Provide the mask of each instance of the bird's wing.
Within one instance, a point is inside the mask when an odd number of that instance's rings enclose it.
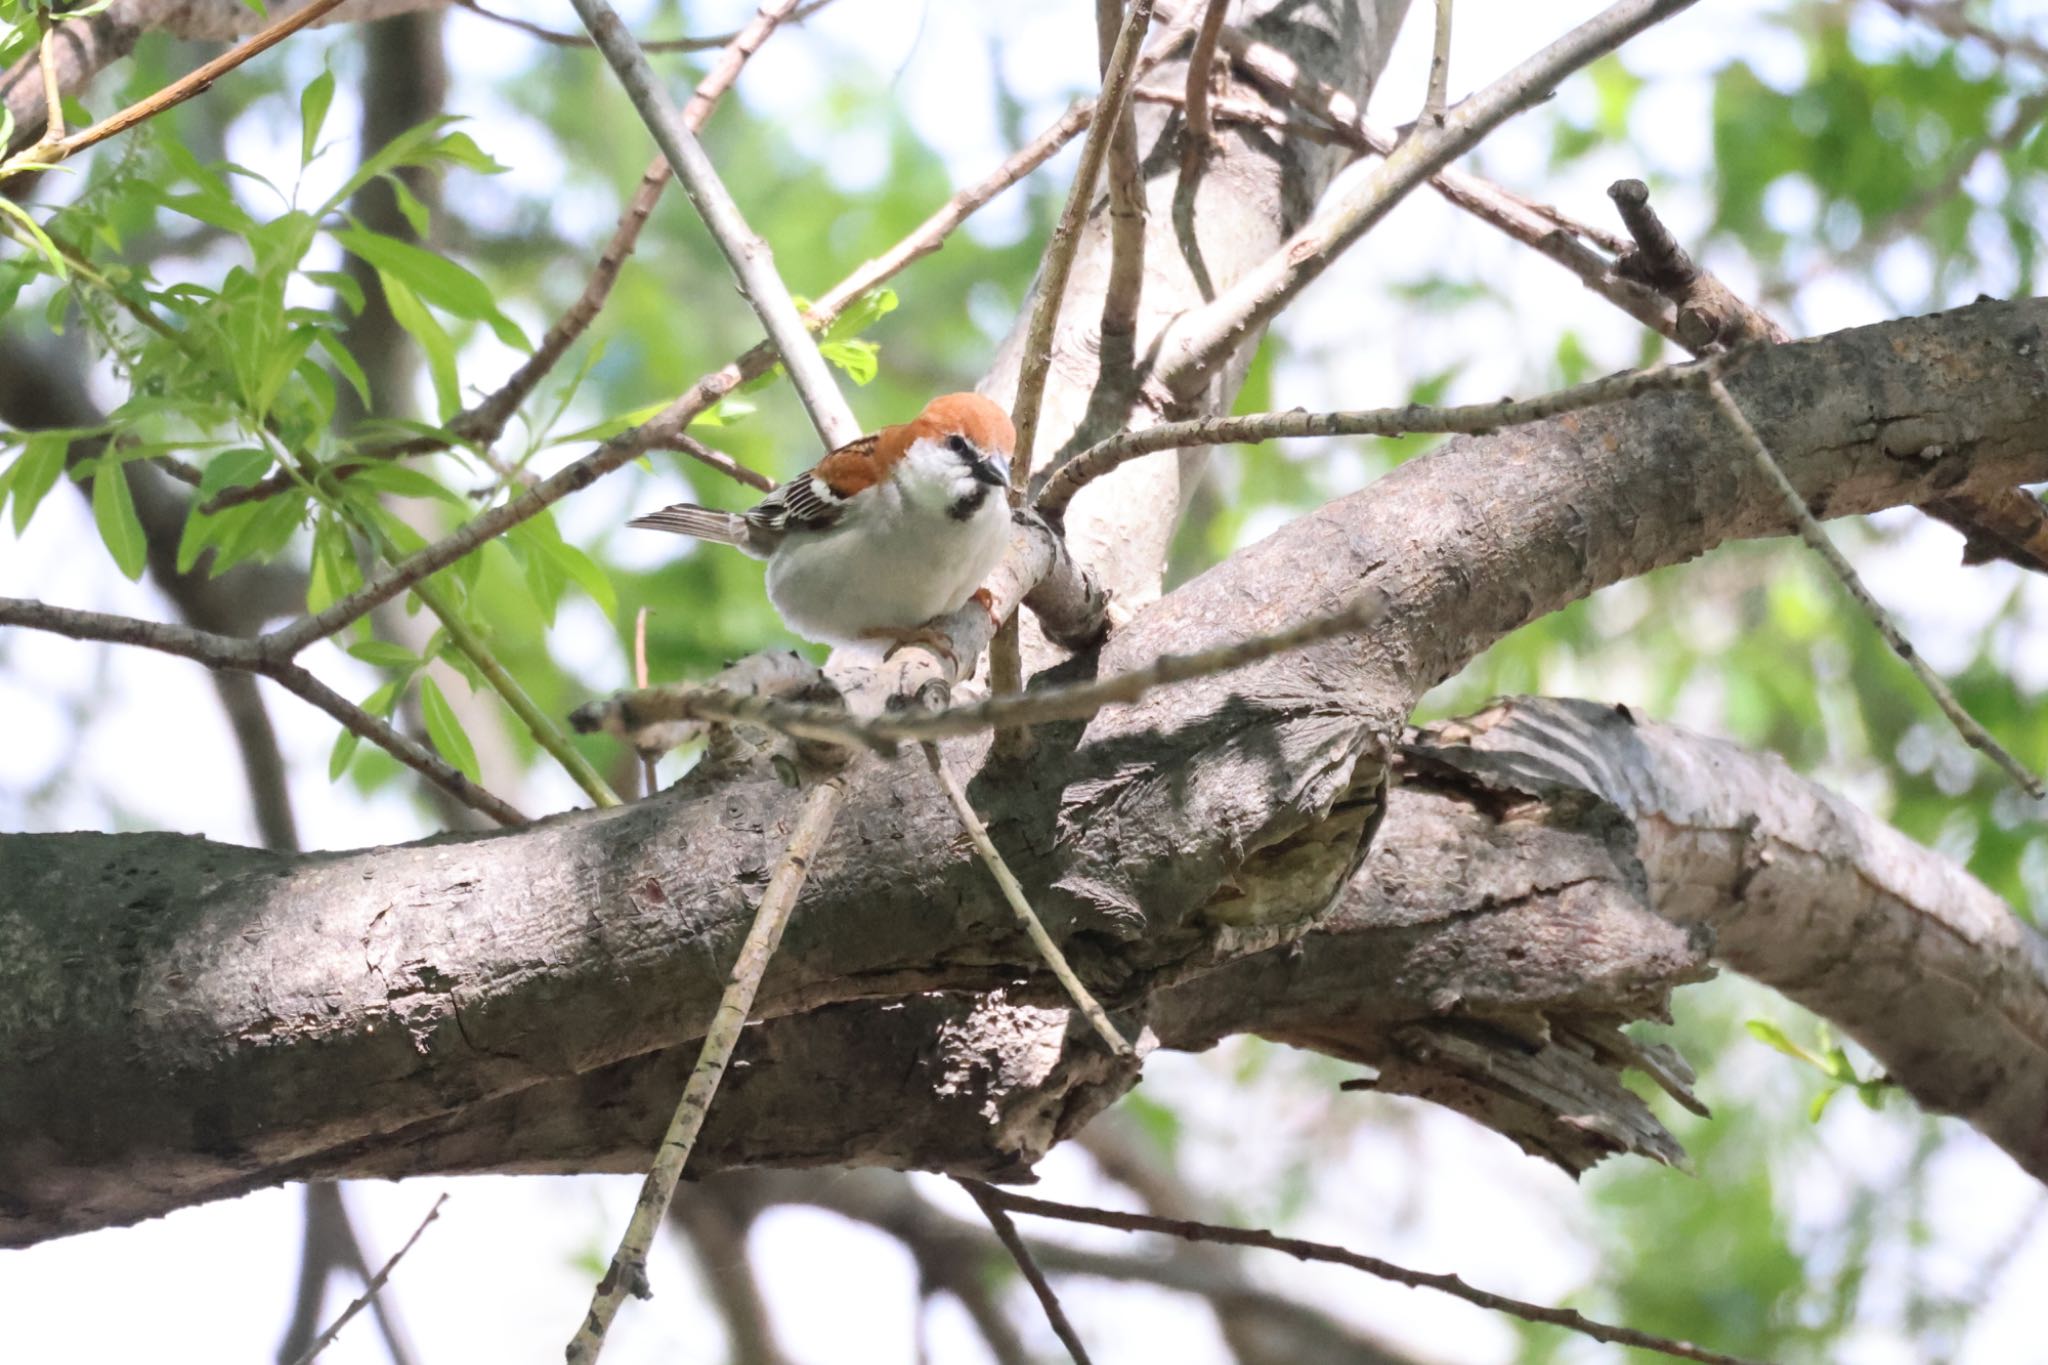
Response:
[[[807,472],[789,480],[743,515],[749,524],[761,531],[778,537],[792,531],[822,531],[840,522],[852,497],[877,483],[886,474],[880,436],[869,434],[834,451]]]

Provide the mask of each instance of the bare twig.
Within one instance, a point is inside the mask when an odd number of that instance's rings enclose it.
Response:
[[[465,438],[487,444],[501,434],[512,414],[602,310],[626,260],[670,177],[667,158],[658,156],[649,166],[614,229],[579,297],[548,329],[530,357],[495,392],[450,422],[450,428]],[[734,84],[743,66],[779,25],[822,8],[829,0],[798,6],[795,0],[765,0],[745,27],[724,40],[725,52],[698,84],[684,110],[681,120],[693,134],[700,131],[719,99]]]
[[[1641,1331],[1598,1322],[1569,1309],[1550,1308],[1475,1288],[1456,1275],[1419,1271],[1339,1247],[1275,1234],[1264,1230],[1237,1228],[1202,1222],[1104,1210],[1034,1198],[979,1182],[961,1181],[973,1193],[977,1185],[985,1197],[1008,1211],[1125,1231],[1157,1233],[1197,1242],[1210,1242],[1280,1251],[1301,1260],[1343,1265],[1408,1287],[1433,1289],[1487,1309],[1528,1321],[1562,1328],[1608,1344],[1628,1346],[1712,1365],[1755,1365],[1745,1359]]]
[[[677,114],[628,29],[606,0],[571,0],[713,236],[775,347],[812,422],[829,449],[857,440],[861,429],[777,271],[768,245],[751,230],[694,134]]]
[[[754,1001],[758,988],[815,856],[829,835],[845,792],[844,775],[835,773],[820,780],[806,797],[786,849],[773,872],[703,1042],[700,1055],[646,1177],[627,1230],[594,1294],[589,1310],[565,1351],[570,1365],[592,1365],[601,1353],[607,1332],[625,1296],[649,1297],[646,1260],[654,1233],[664,1215]]]
[[[1454,166],[1447,166],[1428,182],[1440,195],[1489,225],[1538,251],[1577,275],[1585,285],[1649,327],[1676,341],[1675,309],[1650,290],[1613,274],[1613,259],[1628,248],[1628,240]],[[1226,28],[1221,43],[1261,87],[1274,97],[1286,99],[1329,124],[1328,134],[1359,150],[1385,156],[1401,141],[1394,131],[1366,120],[1349,95],[1307,75],[1287,53]],[[1272,115],[1254,105],[1233,105],[1231,117],[1272,119]],[[1307,130],[1292,122],[1285,128],[1290,134]]]
[[[1367,592],[1346,609],[1310,619],[1280,631],[1189,654],[1165,654],[1143,668],[1085,682],[1052,687],[955,706],[928,713],[894,713],[863,720],[853,720],[837,709],[684,686],[661,687],[588,704],[571,719],[582,730],[619,728],[630,741],[634,730],[682,720],[759,724],[801,739],[884,751],[897,742],[920,742],[972,734],[1000,726],[1024,726],[1087,718],[1109,705],[1137,701],[1154,688],[1226,672],[1286,652],[1363,629],[1379,619],[1385,609],[1376,595]]]
[[[1288,242],[1208,304],[1186,316],[1167,339],[1151,400],[1166,411],[1197,394],[1212,372],[1418,184],[1425,182],[1507,119],[1547,97],[1560,80],[1649,27],[1690,6],[1695,0],[1621,0],[1448,111],[1442,126],[1420,124],[1372,174],[1338,191]]]
[[[587,49],[594,45],[587,34],[562,32],[542,27],[520,18],[488,9],[474,0],[453,0],[454,4],[486,20],[517,30],[553,46]],[[731,44],[743,35],[746,30],[707,37],[639,40],[642,50],[651,54],[686,53],[705,51]],[[832,0],[811,0],[805,4],[793,6],[780,18],[783,23],[798,23],[826,7]]]
[[[1106,166],[1106,179],[1111,240],[1110,267],[1099,327],[1105,364],[1127,368],[1133,363],[1136,322],[1143,286],[1146,208],[1134,112],[1128,97],[1122,101],[1111,137]],[[1096,0],[1099,59],[1102,78],[1107,82],[1122,27],[1123,0]]]
[[[983,1182],[956,1178],[956,1182],[969,1194],[983,1214],[1037,1297],[1050,1324],[1075,1365],[1092,1365],[1086,1349],[1065,1313],[1060,1301],[1021,1237],[994,1189]]]
[[[100,122],[66,136],[51,137],[47,132],[41,141],[0,165],[0,178],[27,164],[45,168],[114,136],[205,91],[222,76],[334,10],[344,0],[312,0],[307,5],[256,33],[247,41],[218,56],[179,79]]]
[[[708,446],[685,433],[673,439],[673,446],[691,458],[737,482],[762,492],[772,492],[778,485],[776,480],[740,462],[729,455]]]
[[[0,624],[44,630],[77,639],[133,645],[194,660],[211,668],[237,670],[269,677],[333,717],[347,729],[379,746],[466,805],[507,826],[527,823],[526,817],[502,799],[482,788],[422,745],[344,698],[261,639],[250,639],[95,612],[73,610],[20,599],[0,598]]]
[[[1317,436],[1352,435],[1392,436],[1418,432],[1482,434],[1628,398],[1652,389],[1698,386],[1714,366],[1711,362],[1620,373],[1532,398],[1442,408],[1411,404],[1396,408],[1320,413],[1298,411],[1230,416],[1163,424],[1114,436],[1078,453],[1049,476],[1034,503],[1044,516],[1057,521],[1072,498],[1085,484],[1142,455],[1185,447]]]
[[[1434,44],[1422,117],[1442,129],[1446,110],[1452,23],[1453,0],[1436,0]]]
[[[1614,181],[1608,192],[1636,244],[1617,262],[1616,273],[1646,285],[1673,302],[1679,341],[1697,353],[1716,346],[1729,347],[1752,341],[1778,343],[1790,339],[1786,330],[1735,294],[1715,276],[1698,268],[1649,204],[1647,186],[1638,179]]]
[[[536,515],[564,497],[625,466],[642,453],[677,441],[692,420],[742,383],[769,372],[777,358],[774,346],[764,341],[724,367],[698,379],[655,417],[600,444],[596,449],[495,508],[488,509],[397,565],[391,566],[345,598],[266,637],[270,645],[288,655],[333,634],[427,576],[459,560],[489,540]],[[806,319],[814,327],[824,327],[855,300],[912,262],[940,248],[946,237],[974,212],[1042,164],[1091,122],[1093,104],[1083,103],[1070,108],[1063,117],[978,184],[957,193],[888,252],[865,263],[815,302]]]
[[[1938,674],[1934,672],[1860,580],[1851,565],[1830,540],[1745,414],[1716,374],[1708,379],[1707,390],[1740,437],[1758,470],[1781,497],[1803,540],[1819,555],[1852,598],[1857,602],[1895,653],[1905,662],[1969,746],[1978,750],[2009,775],[2028,794],[2038,799],[2048,795],[2040,780],[1997,742],[1962,706]]]
[[[334,1340],[344,1326],[376,1296],[400,1261],[419,1240],[431,1223],[437,1219],[448,1197],[445,1193],[438,1197],[412,1235],[368,1282],[363,1294],[349,1304],[328,1328],[324,1330],[291,1365],[307,1365]]]
[[[947,767],[936,743],[928,742],[923,745],[926,760],[953,807],[961,825],[992,874],[1019,923],[1071,999],[1114,1055],[1125,1060],[1135,1059],[1136,1054],[1077,975],[1028,902],[1023,889],[990,838],[989,833],[962,787]]]
[[[1181,154],[1181,173],[1183,180],[1193,180],[1214,143],[1214,129],[1211,114],[1212,85],[1215,71],[1214,57],[1230,0],[1208,0],[1189,56],[1185,87],[1185,121]]]
[[[1033,460],[1040,406],[1050,365],[1054,329],[1080,239],[1080,231],[1093,200],[1094,188],[1133,80],[1139,51],[1152,14],[1152,0],[1134,0],[1105,67],[1104,82],[1073,184],[1042,261],[1038,293],[1024,343],[1012,416],[1018,439],[1012,479],[1017,490],[1027,487]]]
[[[61,142],[66,134],[56,48],[58,21],[45,10],[40,16],[43,28],[39,44],[39,60],[44,91],[46,110],[45,140]]]
[[[634,637],[634,675],[636,688],[646,689],[650,683],[646,649],[647,621],[651,610],[643,606],[636,611]],[[653,795],[657,789],[657,757],[644,753],[641,757],[644,795]]]

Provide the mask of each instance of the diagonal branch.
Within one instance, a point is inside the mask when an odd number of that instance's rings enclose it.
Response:
[[[236,670],[268,677],[336,719],[345,728],[373,742],[465,804],[508,827],[527,823],[525,816],[387,722],[355,705],[260,639],[249,639],[108,614],[56,607],[36,601],[0,597],[0,624],[43,630],[82,640],[133,645],[193,660],[210,668]]]
[[[1133,82],[1140,49],[1151,19],[1153,0],[1134,0],[1104,66],[1103,86],[1097,102],[1097,115],[1083,144],[1075,179],[1042,261],[1038,291],[1026,336],[1012,412],[1018,440],[1012,477],[1018,490],[1027,487],[1034,457],[1040,408],[1051,360],[1053,334],[1080,240],[1081,228],[1094,199],[1094,190]]]
[[[1433,1289],[1487,1309],[1530,1322],[1563,1328],[1603,1343],[1628,1346],[1710,1365],[1755,1365],[1741,1358],[1657,1335],[1589,1319],[1574,1310],[1546,1307],[1473,1287],[1456,1275],[1419,1271],[1339,1247],[1259,1230],[1097,1209],[1035,1198],[979,1182],[962,1182],[973,1193],[1008,1211],[1125,1231],[1157,1233],[1192,1241],[1261,1248],[1283,1252],[1299,1260],[1343,1265],[1408,1287]]]
[[[2036,800],[2048,797],[2048,788],[1972,717],[1863,584],[1851,565],[1827,536],[1750,421],[1716,374],[1707,380],[1707,391],[1741,439],[1741,444],[1773,488],[1778,492],[1802,539],[1815,551],[1902,661],[1910,669],[1968,745],[1984,754]]]
[[[1340,191],[1278,251],[1208,305],[1194,312],[1168,335],[1152,385],[1154,404],[1167,411],[1194,398],[1211,374],[1411,190],[1440,171],[1510,117],[1548,97],[1559,81],[1647,28],[1689,7],[1695,0],[1621,0],[1459,104],[1440,125],[1421,125],[1372,172]]]
[[[1091,1365],[1090,1357],[1049,1282],[1037,1264],[994,1188],[980,1181],[955,1180],[974,1201],[1034,1292],[1051,1326],[1075,1365]]]
[[[774,345],[809,416],[828,448],[837,448],[857,439],[861,431],[830,370],[775,268],[769,245],[751,230],[696,137],[673,108],[629,30],[605,0],[572,0],[579,14],[711,232]]]

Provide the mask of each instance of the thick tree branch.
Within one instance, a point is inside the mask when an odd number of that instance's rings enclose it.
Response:
[[[621,811],[569,815],[509,834],[299,860],[156,835],[0,836],[0,1236],[11,1242],[120,1219],[284,1175],[450,1168],[462,1164],[607,1163],[651,1135],[616,1130],[593,1147],[554,1086],[632,1089],[645,1074],[667,1115],[679,1075],[606,1069],[705,1032],[752,897],[800,800],[764,767],[706,775]],[[1302,520],[1136,615],[1089,665],[1109,674],[1384,594],[1386,613],[1365,635],[1253,664],[1107,713],[1042,744],[1029,766],[969,785],[994,837],[1066,954],[1112,1009],[1153,1000],[1156,1032],[1184,1043],[1226,1024],[1192,1000],[1169,1009],[1168,984],[1301,937],[1351,878],[1378,809],[1388,745],[1416,697],[1496,637],[1604,585],[1739,538],[1783,534],[1782,506],[1740,458],[1709,400],[1654,393],[1489,437],[1462,437]],[[2048,477],[2037,432],[2048,417],[2041,350],[2048,303],[1990,303],[1768,349],[1727,381],[1805,499],[1828,516],[1926,501],[1933,493]],[[756,1013],[832,1031],[850,1022],[821,1006],[940,988],[983,993],[1034,976],[1032,955],[930,784],[868,760],[848,774],[848,831],[828,846],[764,985]],[[933,1111],[901,1113],[893,1135],[834,1138],[797,1116],[816,1114],[814,1085],[768,1120],[732,1090],[730,1130],[714,1112],[699,1155],[901,1161],[1008,1172],[1069,1130],[1121,1083],[1075,1049],[1020,1046],[1071,1025],[1065,1011],[995,1004],[978,1017],[1011,1032],[995,1054],[1039,1077],[992,1112],[965,1102],[976,1147]],[[933,1037],[931,1017],[862,1018],[855,1053],[880,1069],[872,1094],[929,1084],[885,1040]],[[1473,1042],[1466,1020],[1395,1030],[1394,1084],[1425,1088],[1417,1057],[1455,1064]],[[1289,1026],[1258,990],[1236,990],[1239,1028],[1324,1036],[1305,1014]],[[1554,1129],[1527,1140],[1573,1161]],[[842,1076],[863,1074],[843,1051],[829,1060]]]

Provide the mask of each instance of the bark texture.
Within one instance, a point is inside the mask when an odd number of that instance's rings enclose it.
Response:
[[[1312,968],[1345,943],[1362,856],[1401,721],[1419,693],[1501,634],[1607,583],[1780,527],[1773,497],[1754,483],[1707,401],[1654,391],[1627,402],[1444,448],[1286,528],[1141,612],[1079,669],[1114,669],[1296,620],[1374,590],[1389,608],[1369,637],[1309,649],[1047,733],[1027,764],[980,770],[972,794],[1054,932],[1122,1021],[1176,1047],[1251,1028],[1381,1064],[1381,1084],[1450,1097],[1568,1166],[1615,1146],[1656,1149],[1640,1117],[1612,1116],[1568,1142],[1555,1085],[1628,1057],[1612,1040],[1614,1018],[1654,1011],[1665,987],[1699,975],[1701,944],[1634,916],[1636,945],[1596,971],[1587,945],[1624,941],[1605,927],[1642,895],[1612,825],[1591,827],[1607,858],[1495,878],[1490,896],[1564,928],[1553,953],[1533,926],[1501,931],[1493,957],[1444,950],[1438,965],[1488,964],[1479,978],[1429,976],[1434,934],[1471,934],[1462,854],[1383,850],[1361,880],[1395,877],[1400,908],[1366,917],[1415,949],[1410,966]],[[281,1178],[411,1170],[609,1168],[627,1154],[635,1072],[702,1028],[798,796],[763,768],[693,779],[650,801],[506,833],[296,859],[166,834],[0,837],[0,1241],[10,1244],[137,1217]],[[723,1099],[705,1153],[722,1164],[878,1161],[1013,1174],[1127,1083],[1069,1026],[932,786],[916,768],[865,763],[763,990],[757,1066]],[[1767,350],[1729,381],[1811,504],[1834,516],[2048,477],[2037,434],[2048,410],[2040,302],[1989,303]],[[936,1009],[948,1003],[852,1004],[998,988],[890,1033],[849,1012]],[[1504,1039],[1533,1059],[1514,1104],[1477,1082]],[[776,1030],[834,1029],[855,1057],[809,1053]],[[1958,941],[1956,971],[1991,969],[1988,939]],[[1402,988],[1426,1006],[1403,1019],[1373,1013]],[[958,772],[981,768],[968,745],[950,755]]]

